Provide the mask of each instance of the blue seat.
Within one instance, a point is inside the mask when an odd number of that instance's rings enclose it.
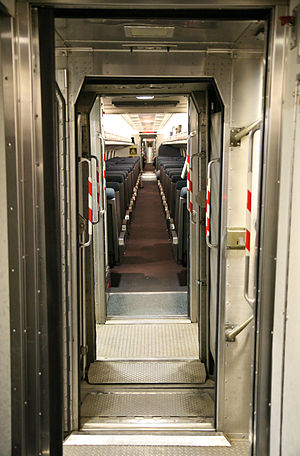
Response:
[[[111,200],[115,198],[115,190],[112,188],[107,188],[106,191],[106,196],[108,200]]]

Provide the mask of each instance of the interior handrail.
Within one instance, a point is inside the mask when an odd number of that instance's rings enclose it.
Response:
[[[234,342],[237,336],[250,324],[254,317],[252,314],[247,320],[240,325],[237,326],[233,328],[227,328],[225,331],[226,342]]]
[[[259,125],[261,124],[261,120],[259,119],[249,125],[250,126],[244,127],[238,132],[233,135],[232,134],[232,139],[236,142],[240,142],[241,139],[246,136],[252,131]]]
[[[206,243],[209,248],[216,248],[218,244],[212,244],[211,241],[211,233],[210,220],[210,216],[211,210],[210,212],[211,194],[211,168],[213,164],[218,163],[220,162],[220,158],[215,158],[217,159],[213,159],[208,163],[207,174],[207,182],[206,203],[206,220],[205,218],[206,224],[205,228],[206,236]]]
[[[247,200],[246,217],[246,238],[245,251],[246,255],[245,260],[245,267],[244,290],[244,297],[247,302],[252,309],[254,305],[256,300],[255,296],[252,299],[249,295],[249,285],[250,263],[250,251],[251,229],[251,218],[252,196],[252,181],[253,161],[254,139],[255,133],[261,129],[262,122],[260,121],[256,125],[252,127],[249,137],[248,168]]]
[[[93,229],[93,220],[92,195],[92,179],[91,166],[91,162],[89,159],[85,158],[81,158],[79,162],[80,164],[85,163],[89,164],[88,165],[88,239],[85,243],[80,241],[80,246],[83,248],[87,247],[91,244]]]
[[[89,157],[91,160],[94,159],[96,163],[96,174],[97,194],[97,220],[94,222],[93,220],[93,225],[98,224],[100,220],[100,215],[101,217],[104,213],[103,201],[102,203],[102,207],[101,208],[100,191],[99,166],[99,162],[98,158],[94,155],[90,155]]]

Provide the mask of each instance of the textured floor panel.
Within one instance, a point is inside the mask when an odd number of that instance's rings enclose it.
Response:
[[[153,292],[149,293],[145,292],[138,292],[134,293],[110,293],[107,305],[107,317],[118,316],[145,316],[187,316],[188,312],[188,307],[187,292]]]
[[[97,325],[97,360],[133,359],[197,359],[199,355],[198,336],[198,331],[197,324],[151,324]]]
[[[64,456],[249,456],[249,443],[246,441],[231,441],[231,447],[190,447],[144,446],[96,446],[64,446],[63,452]]]
[[[208,393],[189,393],[185,392],[181,393],[131,393],[90,393],[84,400],[81,409],[81,416],[86,417],[98,416],[137,417],[153,416],[162,417],[212,417],[214,412],[214,403]]]
[[[182,432],[182,429],[192,433],[207,430],[212,431],[214,428],[214,417],[131,417],[125,418],[123,417],[81,417],[81,431],[98,432],[116,432],[121,435],[125,432],[129,431],[130,433],[150,430],[156,432]]]
[[[205,382],[206,378],[206,373],[204,364],[197,360],[191,361],[146,361],[138,362],[130,361],[126,362],[120,361],[98,361],[91,364],[88,373],[88,380],[90,384],[126,384],[130,383],[147,384],[162,384],[167,383],[174,384],[178,383],[183,384],[200,384]]]
[[[107,434],[95,435],[83,433],[79,434],[74,433],[65,441],[65,445],[81,445],[106,446],[110,445],[123,446],[133,445],[134,446],[172,446],[209,447],[230,447],[230,444],[227,438],[221,433],[212,432],[208,433],[207,432],[196,435],[175,435],[143,434]]]

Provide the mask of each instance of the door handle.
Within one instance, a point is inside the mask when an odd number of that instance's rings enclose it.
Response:
[[[206,207],[206,243],[209,248],[216,248],[217,244],[215,245],[211,243],[211,228],[210,224],[211,202],[211,168],[213,164],[221,162],[219,158],[218,158],[211,160],[208,164],[207,172],[207,176]]]

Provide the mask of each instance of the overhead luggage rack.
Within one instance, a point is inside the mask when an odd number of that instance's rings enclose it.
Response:
[[[105,146],[107,147],[109,146],[110,147],[115,146],[113,147],[120,146],[125,147],[133,145],[132,144],[132,142],[130,138],[125,137],[118,135],[106,132],[104,135],[105,142]]]
[[[188,135],[187,132],[182,132],[168,137],[161,143],[164,145],[186,145],[187,143],[187,139]]]

